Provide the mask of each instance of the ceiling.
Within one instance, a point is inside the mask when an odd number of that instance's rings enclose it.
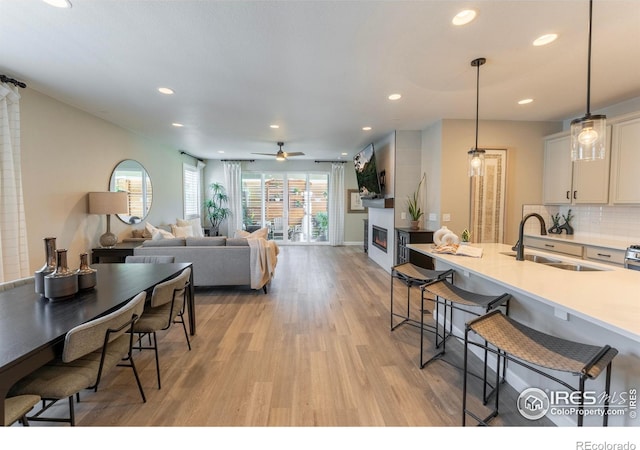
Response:
[[[252,152],[276,153],[278,140],[285,143],[283,151],[306,153],[300,159],[347,159],[367,144],[394,130],[421,130],[440,118],[475,119],[476,97],[476,70],[469,62],[481,56],[488,60],[480,70],[480,119],[554,121],[582,116],[586,112],[588,21],[588,0],[433,1],[304,1],[72,0],[72,9],[56,9],[38,0],[0,0],[0,73],[22,81],[35,90],[159,142],[202,158],[263,158]],[[594,0],[591,110],[640,96],[640,0]],[[450,25],[454,14],[469,6],[479,11],[476,20],[462,28]],[[531,46],[534,38],[550,32],[559,33],[558,41],[543,47]],[[176,94],[168,96],[157,93],[160,86],[171,87]],[[535,102],[518,106],[517,101],[530,96]],[[391,93],[402,93],[400,101],[387,100]]]

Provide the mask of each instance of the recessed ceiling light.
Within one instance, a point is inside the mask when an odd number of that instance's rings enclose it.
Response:
[[[401,98],[402,97],[401,94],[395,93],[397,94],[392,94],[388,96],[388,99],[391,100],[397,100]]]
[[[368,126],[365,126],[363,127],[362,128],[363,131],[368,131],[372,130],[372,127]]]
[[[72,6],[71,2],[68,0],[42,0],[46,3],[52,6],[59,8],[71,8]]]
[[[177,127],[181,127],[185,126],[181,123],[174,122],[173,124],[172,122],[172,126]]]
[[[224,150],[218,150],[217,153],[222,154],[226,153],[225,152]]]
[[[346,156],[349,154],[347,152],[343,152],[342,151],[341,156]]]
[[[170,95],[174,94],[174,91],[172,89],[164,87],[157,88],[159,92],[166,95]]]
[[[550,33],[552,34],[546,34],[539,37],[533,41],[533,45],[536,46],[543,46],[551,43],[557,39],[558,35],[554,33]]]
[[[475,10],[469,10],[464,10],[455,15],[452,20],[452,24],[458,26],[464,25],[469,23],[474,20],[477,14]]]
[[[276,124],[272,124],[271,123],[270,128],[275,129],[279,129],[280,127],[280,126]]]
[[[523,105],[528,104],[533,102],[533,99],[529,98],[525,98],[527,99],[523,99],[519,101],[518,100],[518,104]]]

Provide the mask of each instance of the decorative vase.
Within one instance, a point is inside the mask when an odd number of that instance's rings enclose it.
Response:
[[[56,268],[56,237],[44,237],[45,253],[45,263],[43,267],[34,273],[35,285],[35,291],[42,296],[44,293],[44,277],[54,272]]]
[[[442,243],[442,237],[446,234],[450,232],[450,230],[446,227],[448,226],[442,226],[441,228],[434,232],[433,237],[433,241],[435,245],[441,245]]]
[[[97,278],[97,271],[89,266],[88,261],[88,253],[80,253],[80,267],[76,271],[78,279],[78,289],[81,290],[90,289],[96,286]]]
[[[417,220],[414,220],[410,221],[410,228],[414,230],[420,229],[419,228],[419,221]]]
[[[78,291],[78,276],[76,272],[69,269],[67,262],[67,249],[58,249],[56,252],[56,268],[54,272],[44,277],[44,296],[51,301],[56,301],[65,299],[75,295]]]

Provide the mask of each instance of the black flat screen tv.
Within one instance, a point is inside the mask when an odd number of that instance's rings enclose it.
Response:
[[[383,195],[376,164],[376,158],[373,144],[370,144],[359,152],[353,158],[359,192],[361,198],[366,199],[370,199],[381,198]]]

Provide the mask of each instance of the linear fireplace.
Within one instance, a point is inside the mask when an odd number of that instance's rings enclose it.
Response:
[[[374,225],[372,225],[372,245],[378,248],[386,253],[387,251],[387,229]]]

